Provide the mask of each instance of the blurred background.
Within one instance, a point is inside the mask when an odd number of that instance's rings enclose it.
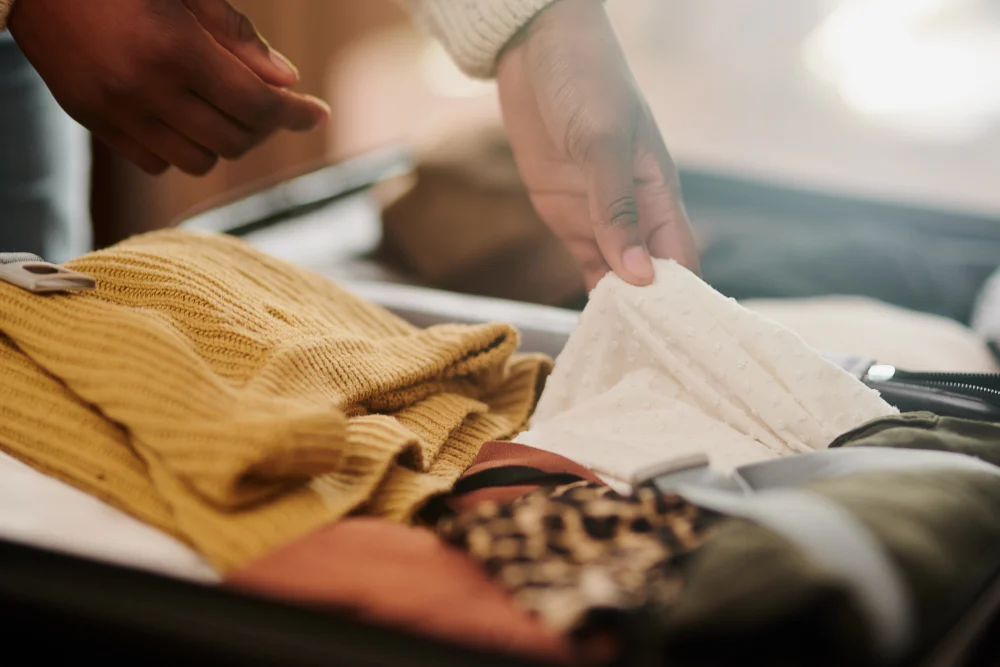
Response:
[[[706,280],[738,298],[858,294],[968,322],[980,288],[1000,259],[1000,0],[609,0],[607,7],[680,170],[688,204],[703,249]],[[452,288],[469,283],[462,267],[426,268],[416,236],[431,237],[447,232],[489,236],[496,229],[510,230],[506,238],[472,240],[468,261],[527,274],[533,286],[476,285],[467,291],[565,305],[581,294],[565,257],[531,224],[498,128],[499,116],[494,86],[462,77],[436,45],[410,24],[391,0],[237,0],[271,42],[295,62],[303,73],[302,90],[327,98],[334,110],[331,124],[307,136],[281,135],[240,162],[223,164],[207,178],[195,179],[176,173],[151,179],[96,147],[93,200],[95,238],[99,245],[174,222],[188,214],[295,173],[384,146],[407,146],[417,154],[417,187],[378,206],[385,223],[382,259],[416,281]],[[530,247],[538,256],[530,260],[510,249]],[[492,224],[466,225],[489,215],[501,216]]]

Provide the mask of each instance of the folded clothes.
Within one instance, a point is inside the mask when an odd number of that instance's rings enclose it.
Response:
[[[895,449],[941,451],[962,454],[1000,467],[1000,424],[939,416],[928,412],[915,412],[872,421],[840,436],[831,444],[830,448],[851,447],[874,447]]]
[[[472,558],[453,548],[429,530],[368,518],[350,518],[324,527],[230,573],[226,583],[233,588],[282,601],[346,613],[369,622],[461,645],[537,659],[567,661],[571,654],[569,643],[562,633],[530,615],[527,610],[515,603]]]
[[[291,541],[246,564],[231,569],[221,581],[225,585],[270,598],[353,614],[368,621],[458,644],[550,660],[568,660],[573,648],[563,633],[533,617],[472,559],[451,547],[427,528],[416,528],[376,518],[345,518]],[[90,496],[0,453],[0,538],[208,584],[218,583],[221,579],[192,549]],[[509,442],[485,442],[464,477],[497,467],[515,465],[594,479],[586,469],[557,455]],[[488,501],[507,502],[538,488],[535,484],[497,488],[488,488],[448,500],[461,512]]]
[[[600,479],[590,470],[564,457],[534,448],[510,442],[496,441],[485,443],[472,466],[462,475],[464,480],[492,469],[516,466],[553,474],[566,473],[577,477],[584,481],[600,483]],[[444,498],[451,513],[460,513],[486,502],[507,502],[538,489],[538,484],[525,483],[516,485],[504,486],[486,485],[482,488],[463,493],[449,493]]]
[[[109,563],[127,568],[144,570],[175,578],[211,584],[218,582],[219,576],[198,554],[185,544],[82,491],[46,475],[0,452],[0,540],[16,542],[39,548]]]
[[[273,259],[230,237],[168,230],[144,236],[83,257],[66,266],[97,279],[94,292],[40,296],[0,283],[0,450],[115,507],[191,546],[221,572],[243,564],[354,511],[404,521],[429,497],[448,489],[473,461],[483,442],[511,435],[524,427],[550,362],[538,356],[516,356],[517,332],[505,325],[415,327],[343,291],[321,277]]]
[[[531,493],[514,501],[480,504],[438,524],[440,534],[478,560],[522,604],[555,628],[584,636],[610,632],[653,664],[689,665],[724,664],[751,656],[762,664],[861,665],[894,664],[940,636],[1000,570],[1000,454],[1000,426],[917,414],[879,419],[837,439],[834,448],[739,467],[728,484],[721,473],[700,476],[676,470],[626,496],[589,481]]]
[[[822,357],[791,332],[726,298],[674,261],[657,260],[655,284],[640,289],[610,274],[596,287],[548,382],[528,431],[519,435],[515,441],[565,455],[612,479],[627,482],[638,472],[671,459],[706,453],[714,466],[722,469],[779,456],[821,449],[843,432],[875,418],[892,414],[896,411],[857,380]]]
[[[348,518],[312,533],[228,574],[226,585],[273,598],[353,614],[365,620],[459,644],[528,657],[562,661],[579,656],[578,649],[559,628],[534,617],[482,568],[479,562],[454,548],[431,530],[366,518]],[[543,471],[591,476],[585,469],[557,455],[508,442],[486,442],[464,478],[498,467],[525,466]],[[523,494],[534,492],[538,485],[531,484],[483,489],[449,499],[455,511],[463,512],[513,501]],[[590,658],[601,655],[602,647],[589,646]]]
[[[1000,426],[917,414],[879,419],[839,438],[826,454],[844,453],[841,462],[819,461],[813,480],[804,479],[790,496],[782,489],[753,494],[785,512],[807,518],[797,526],[764,513],[747,512],[747,501],[741,500],[736,518],[721,523],[685,571],[685,587],[674,607],[662,611],[658,625],[664,660],[684,664],[720,661],[750,654],[772,664],[808,662],[817,665],[876,664],[899,659],[940,635],[1000,571],[1000,467]],[[699,504],[704,498],[690,492],[685,497]],[[757,474],[758,485],[767,478]]]
[[[70,267],[97,278],[96,292],[42,297],[0,284],[0,422],[0,450],[193,547],[233,586],[288,600],[342,610],[444,639],[563,661],[579,655],[563,630],[605,630],[616,613],[638,618],[633,637],[660,662],[700,664],[751,655],[759,662],[861,665],[894,656],[940,629],[1000,561],[1000,449],[1000,427],[922,415],[899,415],[851,376],[825,361],[792,334],[727,301],[676,264],[658,262],[656,286],[636,289],[612,277],[601,283],[546,389],[534,423],[519,443],[481,443],[523,430],[549,366],[543,358],[513,355],[517,334],[503,325],[434,327],[423,332],[309,274],[269,258],[230,238],[162,231],[80,259]],[[552,490],[531,483],[479,490],[447,501],[455,515],[432,531],[399,524],[457,481],[504,465],[574,475],[584,481]],[[709,453],[717,479],[742,480],[717,488],[677,472],[678,488],[619,495],[598,481],[587,466],[622,479],[668,458]],[[206,564],[174,548],[174,571]],[[135,522],[115,520],[121,530],[135,530]],[[150,566],[156,558],[134,543]]]
[[[603,484],[583,481],[565,486],[535,491],[507,504],[482,503],[454,518],[445,519],[437,526],[438,533],[476,559],[513,594],[516,600],[555,628],[578,635],[600,629],[599,622],[592,628],[596,612],[630,613],[673,605],[683,586],[681,564],[710,537],[710,533],[722,515],[703,510],[674,494],[662,495],[647,487],[630,496],[622,496]]]

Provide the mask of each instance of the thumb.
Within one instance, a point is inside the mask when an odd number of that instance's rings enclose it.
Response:
[[[641,286],[650,284],[654,278],[654,270],[650,256],[641,238],[639,227],[639,212],[634,185],[631,150],[627,143],[614,139],[598,141],[587,151],[583,166],[585,175],[592,222],[597,243],[607,263],[615,273],[630,283]]]
[[[183,0],[184,3],[205,29],[219,44],[233,54],[266,83],[282,87],[291,86],[298,82],[299,76],[297,70],[283,55],[273,50],[258,32],[249,18],[237,10],[226,0]]]

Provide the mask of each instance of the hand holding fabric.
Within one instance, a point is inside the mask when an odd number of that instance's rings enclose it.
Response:
[[[189,174],[205,174],[222,158],[238,158],[279,129],[308,131],[326,118],[329,109],[318,99],[284,90],[297,81],[297,74],[284,58],[270,49],[247,19],[224,0],[101,0],[95,3],[78,0],[18,0],[8,20],[11,33],[64,109],[105,143],[150,173],[160,173],[173,164]]]
[[[498,61],[497,75],[503,115],[517,163],[537,212],[576,257],[591,289],[610,269],[632,284],[646,285],[654,278],[651,256],[675,259],[693,271],[698,269],[697,252],[681,198],[678,174],[654,120],[635,81],[601,3],[596,0],[560,0],[544,10],[507,48]]]

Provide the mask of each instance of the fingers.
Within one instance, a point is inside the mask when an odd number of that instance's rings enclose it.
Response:
[[[237,157],[278,129],[309,130],[327,118],[328,108],[320,101],[284,89],[298,80],[294,70],[271,50],[248,20],[225,0],[106,0],[92,4],[65,0],[37,0],[28,4],[18,18],[26,54],[64,109],[112,147],[147,171],[158,173],[171,163],[192,174],[205,174],[221,157]],[[61,19],[49,22],[54,11]]]
[[[329,107],[318,99],[278,88],[265,83],[234,55],[216,44],[205,44],[202,67],[193,76],[191,90],[222,113],[236,120],[252,132],[268,134],[278,129],[287,129],[295,131],[308,131],[327,119]]]
[[[696,273],[700,271],[697,247],[682,201],[661,183],[651,183],[638,186],[637,192],[640,214],[648,223],[648,228],[644,225],[647,249],[653,257],[674,259],[690,270]]]
[[[600,249],[592,239],[576,241],[566,241],[567,246],[579,265],[588,291],[593,290],[602,279],[613,271],[603,256]]]
[[[291,86],[298,82],[299,76],[293,65],[282,55],[272,49],[260,35],[249,18],[231,6],[227,0],[183,0],[184,3],[205,29],[222,47],[228,50],[264,81],[277,86]]]
[[[612,270],[604,258],[593,234],[593,229],[589,224],[589,207],[586,195],[582,191],[578,194],[571,192],[536,192],[531,194],[531,201],[537,212],[564,244],[578,265],[584,278],[587,289],[591,290]]]
[[[223,158],[233,160],[241,157],[266,137],[252,132],[236,120],[227,116],[193,94],[189,94],[168,113],[163,117],[166,123],[191,140]]]
[[[146,116],[124,115],[118,121],[120,130],[153,155],[192,175],[205,175],[216,165],[220,156],[227,159],[237,159],[280,128],[301,131],[312,129],[327,116],[328,108],[320,101],[266,84],[230,53],[206,38],[204,48],[208,54],[199,70],[192,72],[188,85],[159,89]],[[198,92],[205,91],[206,98]]]
[[[688,220],[679,193],[669,185],[670,173],[658,173],[656,178],[641,181],[635,190],[642,223],[641,227],[648,250],[652,257],[674,259],[691,270],[698,272],[698,256]],[[640,158],[638,163],[642,164],[646,158]],[[660,166],[656,164],[651,167],[659,170]]]
[[[314,96],[279,89],[273,90],[279,99],[278,125],[289,130],[299,132],[309,131],[323,122],[329,117],[330,109],[326,103]]]
[[[187,173],[200,176],[206,174],[214,168],[218,161],[218,155],[197,143],[155,118],[125,119],[120,125],[124,131],[157,157]]]
[[[647,244],[649,251],[653,257],[674,259],[694,273],[700,274],[700,265],[695,241],[689,225],[685,222],[681,225],[664,225],[655,229],[649,238]]]
[[[637,200],[633,174],[632,146],[616,137],[608,137],[595,140],[590,143],[583,159],[583,167],[587,188],[591,219],[597,243],[608,265],[620,276],[632,284],[648,286],[654,279],[653,265],[640,231],[640,212]]]
[[[169,163],[145,148],[130,137],[115,130],[106,128],[99,131],[95,130],[94,134],[97,138],[111,149],[126,159],[132,162],[144,171],[153,175],[160,175],[170,167]]]
[[[638,177],[637,198],[643,233],[647,248],[653,257],[674,259],[697,274],[699,270],[697,247],[684,206],[677,169],[651,116],[647,113],[646,122],[642,124],[636,148],[635,172]]]

